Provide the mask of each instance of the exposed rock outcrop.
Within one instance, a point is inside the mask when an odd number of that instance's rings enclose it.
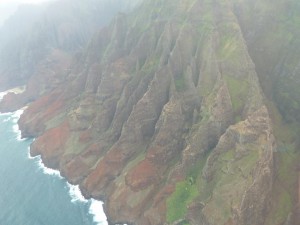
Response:
[[[72,59],[63,51],[53,50],[46,60],[39,63],[40,73],[36,72],[29,80],[26,91],[19,97],[9,95],[3,99],[2,107],[12,109],[33,100],[20,119],[19,124],[23,137],[37,137],[31,147],[31,154],[41,156],[47,166],[58,169],[71,183],[78,184],[85,196],[104,200],[107,214],[111,222],[145,225],[178,224],[209,225],[264,225],[284,223],[283,219],[271,218],[276,208],[274,204],[278,170],[274,156],[276,149],[276,135],[272,123],[276,125],[274,113],[261,89],[262,66],[256,52],[249,48],[256,45],[245,29],[250,26],[248,9],[253,9],[253,1],[156,0],[144,0],[138,8],[129,14],[119,13],[110,25],[98,32],[83,51]],[[294,219],[292,211],[289,218],[284,218],[290,224]],[[248,11],[241,15],[242,10]],[[67,73],[60,72],[68,69]]]
[[[85,47],[94,34],[109,23],[114,16],[121,11],[127,12],[133,9],[141,0],[128,0],[121,3],[117,1],[99,0],[87,0],[83,4],[81,0],[63,0],[61,1],[42,4],[38,6],[25,5],[20,7],[18,11],[6,22],[0,30],[0,89],[3,90],[20,85],[26,85],[26,91],[20,95],[11,95],[5,98],[0,104],[0,112],[9,112],[14,111],[24,105],[52,91],[64,82],[70,71],[71,58]]]

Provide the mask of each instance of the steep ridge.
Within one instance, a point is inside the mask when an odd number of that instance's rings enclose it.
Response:
[[[1,80],[0,78],[1,86],[1,91],[5,90],[8,88],[13,87],[17,85],[21,85],[24,81],[20,79],[20,72],[19,70],[21,66],[20,59],[22,48],[23,43],[24,45],[24,36],[26,36],[26,32],[31,29],[33,25],[37,20],[43,13],[45,9],[45,5],[21,5],[18,9],[13,16],[9,17],[2,26],[0,30],[0,62]],[[15,80],[12,74],[17,74],[17,78]]]
[[[298,1],[290,0],[292,1],[274,1],[272,4],[266,1],[246,1],[247,5],[235,4],[235,13],[239,19],[250,54],[256,66],[256,70],[265,93],[269,100],[269,107],[275,133],[276,141],[278,146],[277,150],[274,154],[275,160],[275,181],[272,196],[271,210],[267,217],[266,224],[278,224],[295,225],[299,224],[299,179],[298,174],[300,157],[298,136],[299,130],[299,96],[298,84],[300,79],[298,70],[299,60],[299,50],[300,44],[298,39],[299,25],[299,13],[300,5]]]
[[[295,120],[299,121],[297,112],[298,108],[299,95],[294,85],[298,84],[299,80],[298,73],[299,56],[297,54],[300,45],[297,37],[299,30],[299,16],[298,14],[300,7],[299,1],[291,0],[286,2],[282,1],[275,1],[273,5],[266,2],[252,1],[246,1],[247,4],[240,5],[235,5],[235,12],[241,24],[245,39],[249,48],[249,52],[254,61],[263,86],[269,98],[273,97],[280,111],[287,121]],[[274,17],[278,14],[278,18]],[[260,24],[257,26],[254,24]]]
[[[170,1],[143,1],[139,8],[130,14],[118,14],[110,25],[98,33],[92,40],[86,50],[71,62],[70,70],[52,91],[33,102],[23,114],[19,122],[23,137],[37,137],[30,149],[33,155],[40,155],[47,166],[58,169],[71,183],[79,184],[85,196],[105,200],[106,212],[112,222],[126,222],[132,224],[198,224],[213,225],[232,224],[245,225],[264,224],[269,207],[273,184],[273,152],[276,147],[270,119],[253,62],[251,58],[231,1]]]
[[[17,85],[26,85],[26,91],[20,95],[11,94],[5,97],[0,106],[0,111],[13,111],[47,93],[55,89],[58,85],[64,81],[71,65],[71,58],[86,46],[93,34],[111,21],[112,17],[120,11],[130,11],[135,5],[139,3],[139,0],[128,0],[120,2],[116,0],[112,1],[104,0],[88,0],[83,3],[81,0],[63,0],[49,3],[45,5],[37,6],[26,5],[21,7],[4,25],[0,31],[0,81],[1,89],[4,90]]]
[[[82,51],[71,57],[75,51],[83,47],[96,28],[89,20],[88,36],[82,35],[81,26],[74,20],[61,17],[65,28],[74,23],[78,27],[59,38],[52,36],[58,25],[48,30],[48,26],[39,26],[51,34],[45,43],[52,48],[37,61],[32,58],[35,68],[23,78],[27,83],[26,92],[17,97],[13,94],[7,95],[0,107],[2,111],[13,110],[32,100],[19,122],[23,137],[36,137],[31,149],[31,155],[40,155],[47,166],[58,169],[71,183],[78,184],[85,196],[104,200],[106,212],[111,222],[145,225],[166,224],[187,225],[299,225],[299,143],[298,139],[299,123],[298,67],[299,61],[298,53],[299,3],[295,0],[284,1],[228,0],[217,1],[213,0],[144,0],[139,7],[129,14],[118,13],[110,24],[97,32]],[[85,13],[79,15],[83,20],[93,8],[91,4],[99,1],[76,1],[80,7],[87,7]],[[117,7],[130,8],[140,1],[130,1]],[[53,8],[62,6],[59,2]],[[27,65],[24,71],[31,67]]]

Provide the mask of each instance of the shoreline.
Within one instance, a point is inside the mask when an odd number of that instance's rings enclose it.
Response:
[[[71,198],[71,203],[81,202],[82,203],[89,204],[89,214],[92,215],[94,224],[95,223],[97,223],[97,225],[108,225],[107,218],[104,212],[103,205],[104,203],[95,199],[91,198],[92,199],[86,199],[82,194],[79,188],[79,185],[73,185],[69,183],[66,179],[67,178],[62,177],[59,170],[55,170],[47,167],[45,165],[42,161],[42,159],[40,155],[33,157],[30,154],[30,145],[27,150],[27,153],[28,159],[32,160],[36,163],[37,163],[38,168],[41,169],[44,174],[47,175],[53,176],[65,181],[67,186],[68,186],[69,190],[68,192]],[[15,133],[17,133],[17,139],[18,141],[27,140],[21,138],[21,132],[22,131],[14,129],[16,125],[18,129],[18,124],[16,123],[13,128]],[[12,118],[15,120],[17,116],[19,116],[22,114],[23,110],[17,110],[18,114],[14,117]],[[14,116],[14,113],[11,115]]]
[[[23,86],[19,86],[8,90],[6,91],[7,93],[11,92],[16,94],[20,94],[24,92],[25,92],[26,88],[26,87],[24,84]]]
[[[5,95],[9,93],[20,94],[24,92],[25,92],[26,88],[25,84],[24,86],[18,86],[7,90],[2,92],[0,92],[0,100],[2,100]]]
[[[100,225],[128,225],[128,223],[111,223],[108,218],[105,212],[105,203],[101,200],[99,200],[92,198],[87,199],[82,193],[78,185],[74,185],[68,182],[67,178],[61,176],[60,172],[61,171],[46,167],[42,159],[41,155],[34,156],[34,157],[30,155],[30,145],[27,150],[27,158],[31,160],[35,160],[34,162],[38,164],[39,169],[41,169],[45,175],[55,176],[60,179],[64,179],[69,189],[69,194],[72,200],[70,201],[73,203],[78,202],[78,201],[82,203],[89,204],[89,214],[93,216],[93,220],[95,224]],[[14,123],[13,127],[13,131],[17,134],[17,141],[23,141],[28,138],[22,138],[21,131],[18,125],[18,121],[20,117],[24,111],[28,106],[27,105],[13,112],[0,113],[2,115],[10,115]],[[21,94],[26,90],[26,86],[19,86],[2,92],[0,92],[0,102],[8,93]],[[35,138],[31,138],[33,142]]]
[[[56,177],[61,180],[65,181],[68,188],[69,188],[69,192],[68,192],[71,198],[71,203],[75,203],[78,202],[86,204],[89,204],[89,214],[93,216],[93,221],[99,225],[108,225],[107,217],[106,216],[104,212],[103,205],[104,203],[95,199],[91,198],[92,199],[86,199],[82,194],[79,188],[79,185],[73,185],[69,183],[66,179],[60,175],[60,171],[49,168],[45,166],[40,155],[34,157],[30,156],[30,152],[28,147],[28,155],[29,159],[34,160],[37,164],[39,169],[41,169],[44,174]]]
[[[107,218],[104,212],[103,202],[92,198],[87,200],[82,194],[79,188],[79,185],[73,185],[68,182],[66,178],[62,177],[59,170],[52,169],[45,166],[40,155],[33,157],[30,154],[30,146],[28,146],[27,153],[27,158],[37,164],[37,167],[42,170],[45,175],[49,175],[57,177],[59,179],[64,180],[68,189],[69,196],[71,197],[71,203],[73,204],[79,202],[83,204],[89,204],[89,213],[92,217],[95,224],[100,225],[109,225]],[[27,106],[26,106],[14,112],[5,113],[1,113],[1,115],[6,115],[10,116],[13,123],[14,123],[12,128],[13,132],[17,134],[16,141],[24,141],[27,139],[21,137],[21,131],[18,126],[17,122]],[[0,93],[0,102],[6,94],[13,91],[14,93],[19,92],[17,93],[22,93],[20,88],[18,87]]]

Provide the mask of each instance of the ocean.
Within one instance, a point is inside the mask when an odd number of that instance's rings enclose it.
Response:
[[[40,157],[31,158],[29,154],[29,147],[32,141],[29,139],[20,139],[20,131],[18,130],[17,121],[22,112],[21,110],[14,113],[4,114],[0,114],[0,225],[108,225],[107,220],[103,211],[102,202],[94,200],[87,200],[82,196],[78,187],[68,184],[66,180],[60,176],[59,172],[45,167],[41,161]]]

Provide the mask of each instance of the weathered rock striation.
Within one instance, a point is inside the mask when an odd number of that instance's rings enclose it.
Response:
[[[106,26],[117,13],[121,11],[129,12],[141,0],[126,0],[121,2],[117,1],[99,0],[88,0],[83,3],[81,0],[61,0],[63,1],[42,4],[37,6],[33,5],[21,5],[16,13],[10,18],[6,22],[0,30],[0,89],[5,90],[18,85],[26,85],[25,93],[21,95],[13,95],[5,97],[0,106],[0,111],[13,111],[34,100],[52,91],[56,88],[63,82],[66,74],[68,74],[72,57],[80,52],[87,44],[95,32]]]
[[[260,56],[253,48],[261,45],[248,33],[252,29],[262,37],[262,32],[251,27],[252,12],[256,1],[156,0],[144,0],[139,7],[129,14],[119,13],[109,25],[97,33],[82,52],[72,59],[57,50],[52,52],[50,59],[58,61],[53,64],[58,79],[48,76],[46,63],[41,63],[39,72],[31,77],[27,86],[28,90],[36,90],[34,81],[41,79],[49,88],[38,98],[31,103],[18,121],[23,137],[36,137],[30,149],[32,155],[41,155],[46,166],[57,169],[72,183],[79,184],[84,196],[105,200],[105,210],[111,222],[145,225],[175,224],[208,225],[257,225],[282,224],[288,217],[289,209],[278,217],[275,194],[282,183],[281,170],[285,158],[276,152],[283,139],[277,129],[276,106],[272,107],[264,94],[270,96],[263,80],[264,72]],[[8,95],[1,107],[15,107],[5,105],[13,102]],[[292,213],[290,221],[295,220],[297,213]],[[287,114],[292,118],[295,108]],[[260,18],[265,29],[264,22],[269,19]],[[268,5],[267,1],[259,1]]]

